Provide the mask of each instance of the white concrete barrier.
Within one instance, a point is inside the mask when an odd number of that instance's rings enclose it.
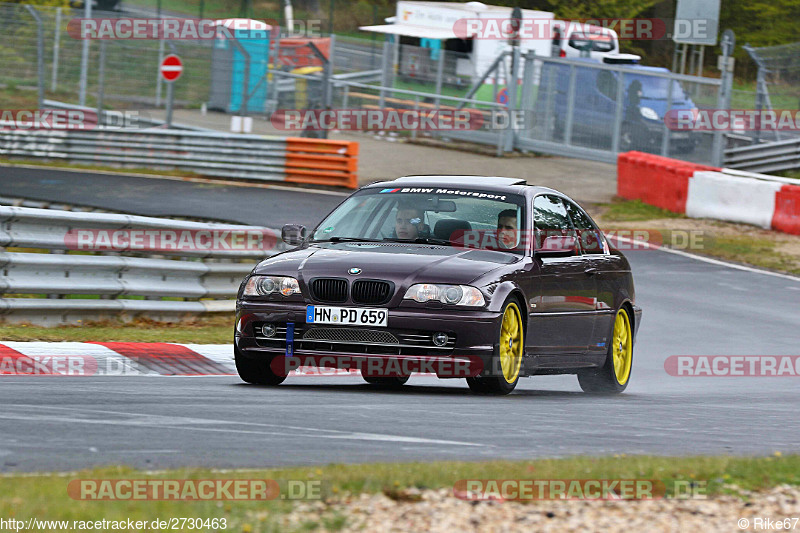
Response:
[[[688,195],[686,207],[686,215],[693,218],[708,218],[755,225],[767,229],[771,227],[775,206],[775,194],[784,185],[777,181],[771,181],[735,176],[719,172],[707,171],[696,171],[689,181]]]

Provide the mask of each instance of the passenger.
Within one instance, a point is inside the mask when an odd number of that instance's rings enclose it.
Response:
[[[517,247],[518,241],[518,232],[517,209],[508,209],[499,213],[497,225],[497,238],[499,247],[506,249],[513,249]]]

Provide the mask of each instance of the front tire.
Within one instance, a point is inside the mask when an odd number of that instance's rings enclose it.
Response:
[[[625,307],[621,307],[617,312],[614,323],[608,352],[605,363],[602,368],[578,373],[579,384],[584,392],[608,394],[615,394],[623,392],[629,383],[632,368],[633,352],[633,338],[630,314]]]
[[[521,312],[519,306],[515,300],[508,300],[504,306],[499,329],[498,342],[492,361],[491,368],[485,369],[480,376],[467,378],[468,385],[473,392],[500,395],[506,395],[513,391],[519,381],[524,345],[524,329]]]
[[[273,386],[278,385],[286,379],[286,376],[281,376],[273,372],[271,367],[271,363],[274,357],[264,358],[248,358],[243,356],[238,349],[235,349],[235,362],[238,374],[242,380],[248,383],[258,385],[268,385]]]

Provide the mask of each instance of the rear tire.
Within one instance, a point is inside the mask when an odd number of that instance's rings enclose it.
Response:
[[[485,369],[480,376],[467,378],[467,384],[473,392],[500,395],[506,395],[513,391],[517,384],[520,376],[524,347],[524,329],[520,307],[515,299],[509,299],[504,306],[499,325],[498,338],[491,364],[491,368]]]
[[[274,373],[271,367],[271,363],[275,356],[264,358],[248,358],[243,356],[238,349],[235,349],[235,362],[238,374],[242,380],[248,383],[258,385],[268,385],[273,386],[278,385],[286,379],[286,376],[281,376]]]
[[[629,383],[632,370],[633,352],[633,338],[630,314],[626,307],[621,307],[618,311],[613,326],[607,356],[603,367],[590,371],[586,371],[578,373],[579,384],[584,392],[604,394],[617,394],[623,392]]]

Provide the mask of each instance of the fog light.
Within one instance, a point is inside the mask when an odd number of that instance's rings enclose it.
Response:
[[[262,327],[262,334],[266,337],[274,337],[276,333],[277,329],[275,325],[273,324],[264,324]]]
[[[433,342],[437,347],[441,347],[446,345],[449,339],[449,337],[446,333],[442,332],[436,332],[432,338]]]

